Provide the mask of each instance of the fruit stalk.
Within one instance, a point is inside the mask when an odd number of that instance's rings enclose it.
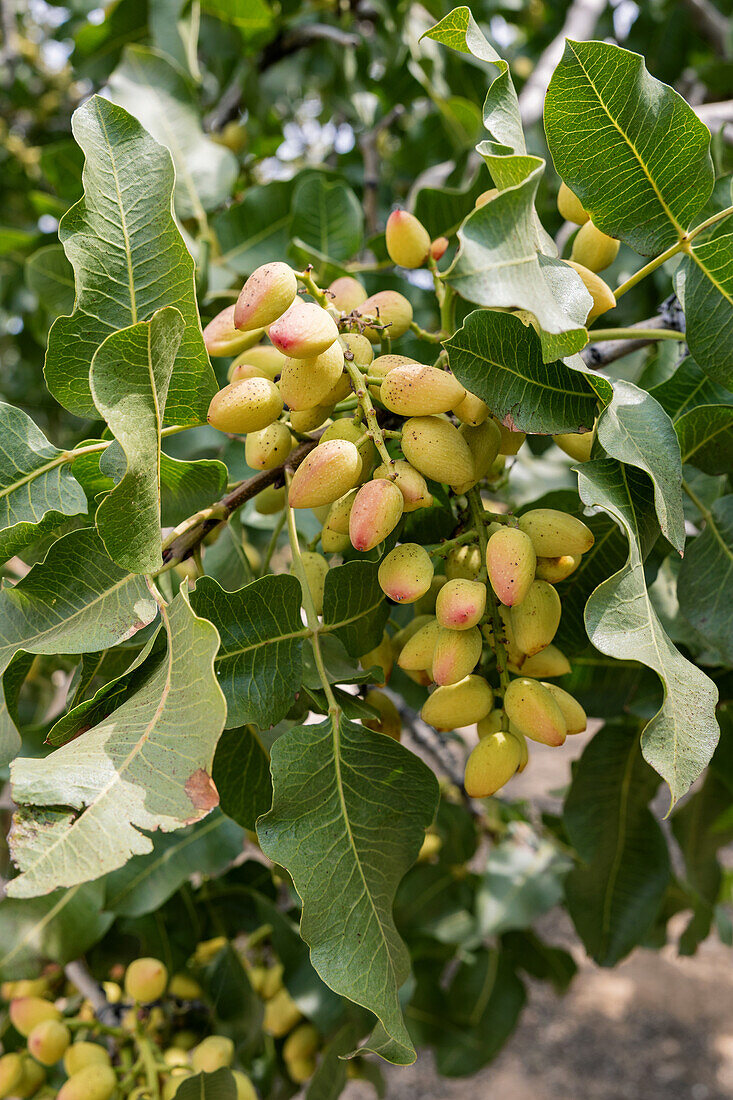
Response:
[[[494,641],[494,648],[502,693],[506,691],[510,681],[506,648],[502,640],[503,625],[499,613],[498,602],[488,579],[486,583],[487,595],[487,604],[491,619]],[[475,486],[466,493],[474,524],[474,528],[478,535],[482,561],[485,562],[488,539],[486,529],[485,512],[479,489]]]
[[[355,390],[358,402],[364,414],[370,434],[382,461],[387,467],[388,471],[393,471],[394,461],[387,449],[381,427],[378,422],[375,409],[370,396],[365,376],[354,360],[347,357],[344,362],[344,366],[350,377]],[[382,381],[381,377],[378,381]]]

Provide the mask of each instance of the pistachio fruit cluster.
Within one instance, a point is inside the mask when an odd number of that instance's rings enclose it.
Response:
[[[525,441],[525,433],[509,429],[449,370],[444,352],[432,363],[420,362],[391,348],[412,325],[411,303],[399,293],[386,289],[370,296],[356,277],[343,276],[321,291],[310,275],[278,262],[262,265],[246,281],[235,304],[212,321],[205,331],[207,345],[213,354],[237,354],[229,370],[229,383],[212,401],[208,419],[215,428],[245,437],[246,462],[256,470],[283,468],[298,439],[312,445],[283,486],[266,488],[255,501],[261,512],[312,509],[321,524],[320,534],[300,557],[315,613],[321,615],[330,554],[368,553],[383,548],[377,576],[383,592],[395,605],[412,605],[415,618],[360,660],[381,666],[387,680],[394,664],[430,691],[420,716],[439,732],[477,724],[480,741],[466,763],[465,791],[476,798],[491,795],[528,762],[526,738],[556,746],[586,726],[580,705],[550,680],[571,670],[567,659],[553,644],[562,611],[555,585],[571,574],[594,541],[590,529],[576,517],[548,509],[535,509],[517,517],[486,512],[480,489],[501,477],[507,457],[515,456]],[[408,268],[430,265],[438,283],[435,257],[444,251],[412,214],[396,210],[387,222],[386,245],[393,263]],[[431,547],[399,537],[409,514],[433,507],[436,494],[450,499],[458,534],[449,544]],[[365,698],[374,713],[367,726],[399,739],[401,716],[388,694],[372,689]],[[558,446],[581,461],[590,457],[593,431],[555,437]],[[487,192],[476,204],[491,202],[496,194]],[[298,296],[299,282],[311,300]]]

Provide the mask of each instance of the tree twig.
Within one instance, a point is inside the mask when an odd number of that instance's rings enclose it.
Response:
[[[599,369],[638,350],[655,342],[650,338],[626,339],[605,343],[601,346],[592,343],[593,333],[592,328],[589,333],[592,342],[580,353],[586,364],[592,368]],[[658,315],[639,322],[631,327],[641,329],[652,327],[672,330],[678,332],[684,332],[684,315],[677,297],[673,294],[662,303]]]

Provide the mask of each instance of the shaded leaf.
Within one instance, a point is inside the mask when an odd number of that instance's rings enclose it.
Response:
[[[677,285],[684,304],[686,323],[686,336],[690,351],[696,361],[712,379],[729,388],[733,388],[733,218],[727,218],[712,229],[694,240],[690,251],[683,259]]]
[[[677,589],[680,610],[691,625],[703,635],[708,643],[717,649],[726,661],[733,662],[733,618],[730,605],[731,586],[733,582],[733,494],[720,498],[713,503],[701,534],[689,542],[684,559],[681,564]]]
[[[707,376],[689,355],[681,362],[672,376],[665,381],[653,387],[649,392],[664,409],[674,422],[685,413],[691,411],[699,406],[725,404],[733,401],[733,394]]]
[[[170,204],[175,173],[169,155],[124,109],[94,95],[73,116],[74,135],[86,155],[83,176],[84,197],[62,217],[58,234],[76,275],[76,308],[71,316],[57,318],[50,331],[45,370],[48,388],[67,409],[81,416],[97,417],[88,382],[93,353],[110,333],[148,319],[164,306],[175,306],[184,317],[185,327],[169,390],[166,412],[167,423],[194,424],[204,421],[216,383],[203,342],[194,291],[194,264],[171,214]]]
[[[497,935],[513,929],[527,928],[538,917],[558,903],[562,896],[562,881],[571,864],[552,843],[539,841],[534,847],[516,837],[511,837],[492,848],[476,894],[476,911],[478,932],[481,937]]]
[[[151,852],[153,841],[140,830],[172,832],[205,816],[219,801],[210,776],[215,747],[225,720],[225,701],[215,679],[213,661],[219,641],[214,626],[192,613],[183,587],[171,605],[160,610],[168,638],[168,657],[134,696],[98,726],[46,758],[16,760],[12,772],[14,799],[19,807],[13,824],[12,856],[23,873],[8,886],[10,896],[29,897],[98,877],[124,864],[132,856]]]
[[[292,181],[273,181],[266,184],[249,188],[239,202],[232,205],[213,219],[213,227],[221,246],[220,263],[241,276],[247,276],[257,267],[270,261],[287,259],[291,222],[291,204],[294,185]]]
[[[357,657],[375,647],[381,639],[389,613],[389,607],[378,581],[378,563],[355,560],[329,570],[326,576],[323,609],[323,628],[342,642],[350,656]]]
[[[25,269],[26,282],[37,296],[40,306],[53,316],[70,314],[73,310],[75,295],[74,273],[61,245],[56,244],[43,247],[31,255],[26,262]]]
[[[269,767],[269,757],[255,731],[250,725],[237,728],[225,730],[218,743],[214,761],[212,776],[220,797],[220,805],[223,812],[244,828],[254,831],[256,819],[270,808],[272,800],[272,785]]]
[[[162,526],[175,526],[222,496],[227,486],[228,472],[225,463],[214,459],[180,460],[161,453],[160,458],[161,516]]]
[[[175,1094],[176,1100],[237,1100],[237,1091],[235,1079],[231,1071],[226,1068],[221,1068],[212,1073],[199,1073],[185,1079],[179,1086]]]
[[[688,463],[710,475],[720,475],[728,473],[733,467],[733,405],[700,405],[683,413],[675,423],[675,428],[679,440],[682,464]]]
[[[565,993],[578,969],[571,954],[565,950],[546,943],[530,930],[506,932],[501,939],[502,946],[509,954],[517,967],[536,979],[550,982],[558,993]]]
[[[361,205],[354,192],[342,182],[325,180],[322,175],[315,173],[298,182],[293,197],[291,235],[308,248],[312,248],[319,255],[337,261],[350,259],[360,249],[363,233],[363,215]]]

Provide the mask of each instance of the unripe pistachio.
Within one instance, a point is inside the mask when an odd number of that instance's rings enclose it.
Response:
[[[329,564],[321,554],[309,551],[302,551],[301,558],[308,585],[317,615],[321,615],[323,611],[323,602],[326,576],[329,570]],[[290,572],[294,572],[293,565]]]
[[[594,545],[594,536],[588,527],[578,518],[555,509],[539,508],[527,511],[519,519],[519,526],[532,540],[538,557],[552,558],[567,555],[583,555]]]
[[[284,987],[282,988],[266,1003],[263,1024],[263,1030],[277,1039],[288,1033],[302,1019],[302,1014]]]
[[[353,442],[341,439],[333,439],[319,444],[306,457],[294,473],[289,490],[290,507],[301,509],[331,503],[346,493],[358,480],[361,467],[361,459]]]
[[[325,397],[323,401],[324,404],[332,407],[353,394],[353,387],[349,374],[344,370],[334,386]]]
[[[336,420],[326,428],[321,437],[321,445],[326,441],[334,439],[344,439],[353,443],[357,448],[361,462],[359,476],[361,480],[371,472],[376,456],[376,451],[372,440],[366,436],[363,427],[354,423],[350,417],[343,417]]]
[[[544,580],[534,580],[523,601],[511,608],[511,622],[517,644],[522,651],[529,656],[537,653],[552,642],[559,625],[561,614],[561,601],[554,587]]]
[[[474,581],[481,569],[481,552],[478,544],[465,544],[450,551],[446,559],[445,569],[448,580],[465,579]]]
[[[521,529],[505,526],[489,537],[486,553],[486,567],[492,587],[502,604],[510,607],[520,604],[527,594],[535,576],[536,555],[531,539]]]
[[[286,1062],[286,1066],[287,1072],[292,1081],[297,1084],[303,1084],[311,1078],[315,1072],[317,1065],[316,1061],[313,1056],[308,1058],[299,1058]]]
[[[183,1081],[192,1076],[193,1076],[193,1071],[181,1069],[176,1071],[174,1075],[169,1078],[163,1085],[162,1100],[173,1100],[177,1093]]]
[[[25,1100],[31,1096],[35,1096],[46,1080],[46,1074],[44,1068],[30,1057],[23,1058],[23,1073],[20,1085],[16,1086],[16,1090],[13,1096],[21,1100]]]
[[[432,505],[433,497],[429,491],[424,477],[405,460],[400,459],[392,462],[390,470],[385,463],[377,466],[372,475],[376,478],[386,478],[393,480],[402,494],[404,503],[404,512],[408,513]]]
[[[268,333],[271,342],[286,355],[293,358],[310,359],[326,351],[338,339],[338,329],[332,316],[316,303],[307,303],[297,298],[287,311],[269,326]]]
[[[386,248],[390,258],[396,265],[410,269],[419,268],[424,264],[430,252],[431,240],[427,231],[420,221],[412,214],[399,208],[390,214],[387,221],[385,233]]]
[[[204,343],[209,354],[214,357],[236,355],[259,342],[264,334],[264,327],[257,328],[250,332],[242,332],[235,326],[234,319],[235,305],[225,308],[208,323],[203,330]]]
[[[502,725],[504,716],[502,708],[494,709],[484,718],[477,724],[477,736],[481,739],[502,730]]]
[[[351,545],[348,533],[345,534],[332,530],[328,524],[322,529],[321,536],[321,548],[325,554],[343,553]]]
[[[239,329],[245,331],[266,327],[278,319],[293,303],[297,294],[297,280],[294,272],[287,264],[279,262],[271,262],[256,269],[246,281],[238,297],[234,310],[234,324]]]
[[[501,640],[504,647],[509,665],[519,665],[524,660],[525,655],[518,643],[515,635],[512,623],[512,609],[511,609],[500,604],[498,609],[501,622]]]
[[[342,276],[333,281],[328,288],[331,303],[340,313],[348,313],[357,308],[367,299],[368,295],[366,290],[356,278],[349,276]]]
[[[168,980],[168,972],[164,964],[159,959],[143,957],[134,960],[128,967],[125,973],[124,987],[128,996],[137,1002],[148,1003],[159,999],[165,991]]]
[[[175,1067],[181,1066],[185,1067],[189,1067],[189,1055],[183,1050],[176,1047],[170,1047],[163,1052],[163,1060],[168,1066]]]
[[[211,401],[207,418],[212,427],[224,432],[243,434],[263,429],[277,419],[283,409],[283,401],[277,386],[267,378],[250,378],[231,383],[218,392]]]
[[[373,343],[381,342],[383,334],[396,340],[407,332],[413,319],[413,309],[408,299],[397,291],[385,290],[376,293],[366,300],[356,312],[361,320],[375,322],[379,327],[363,327],[363,334]]]
[[[431,669],[433,655],[438,634],[441,628],[439,624],[435,618],[429,617],[427,622],[421,624],[415,632],[406,639],[399,652],[397,662],[398,666],[406,671],[419,671]]]
[[[260,431],[248,433],[245,442],[245,456],[248,466],[257,470],[263,470],[272,469],[282,464],[289,455],[293,445],[293,440],[286,425],[279,421],[275,421]]]
[[[97,1063],[89,1065],[69,1077],[57,1094],[57,1100],[108,1100],[114,1093],[117,1081],[115,1073],[109,1065]]]
[[[452,374],[431,366],[416,364],[409,364],[395,367],[387,374],[380,388],[380,398],[387,409],[402,416],[421,416],[447,412],[462,401],[466,393],[465,389]]]
[[[293,410],[290,414],[290,423],[293,430],[302,434],[310,432],[322,426],[330,416],[333,410],[332,404],[323,404],[304,410]]]
[[[232,1073],[234,1078],[236,1091],[236,1100],[257,1100],[257,1093],[249,1077],[245,1074],[238,1070],[233,1070]]]
[[[588,220],[579,230],[575,237],[571,252],[571,259],[593,272],[602,271],[613,263],[619,251],[620,241],[604,233],[595,226],[592,220]]]
[[[468,630],[454,630],[447,628],[441,628],[438,634],[432,660],[432,672],[434,681],[440,686],[453,684],[463,679],[475,668],[481,656],[483,640],[481,633],[476,626]]]
[[[40,997],[33,996],[12,999],[9,1006],[9,1014],[11,1022],[20,1035],[26,1038],[37,1025],[47,1020],[61,1020],[61,1013],[52,1002]]]
[[[535,574],[537,578],[556,584],[570,576],[578,567],[582,559],[582,555],[563,555],[555,558],[538,558]]]
[[[474,673],[454,684],[437,687],[424,704],[421,713],[423,720],[438,730],[445,731],[477,723],[491,711],[493,704],[493,692],[486,680]]]
[[[264,1000],[271,1000],[283,987],[283,980],[284,968],[282,964],[278,963],[265,968],[262,968],[263,972],[256,990]]]
[[[572,260],[565,260],[566,264],[574,269],[580,277],[593,301],[585,323],[589,324],[599,316],[615,307],[616,301],[613,291],[601,277],[586,267]]]
[[[569,693],[555,684],[543,681],[541,685],[549,691],[562,713],[566,726],[568,736],[583,732],[587,727],[587,716],[581,704]]]
[[[514,726],[510,722],[510,727],[509,732],[510,736],[517,740],[520,747],[520,762],[517,770],[519,774],[524,771],[529,761],[529,752],[526,737]]]
[[[464,424],[475,427],[481,425],[487,420],[489,413],[488,407],[484,401],[470,392],[466,391],[464,398],[452,408],[457,418]]]
[[[254,497],[254,507],[257,512],[262,515],[270,515],[275,514],[281,511],[285,505],[286,495],[286,490],[284,486],[277,487],[269,485]]]
[[[37,979],[22,979],[0,983],[0,999],[7,1001],[17,998],[32,996],[42,996],[49,992],[50,984],[47,977],[42,977]]]
[[[588,221],[589,215],[576,195],[564,182],[561,182],[558,193],[557,200],[558,211],[565,220],[569,221],[581,226]]]
[[[581,463],[589,461],[595,437],[595,429],[587,432],[579,433],[564,433],[553,436],[553,440],[558,447],[571,458]]]
[[[326,525],[333,531],[340,534],[348,535],[350,514],[358,489],[354,488],[330,505],[326,519]]]
[[[212,1035],[205,1038],[193,1050],[191,1054],[191,1064],[194,1071],[198,1073],[203,1072],[212,1073],[221,1068],[230,1066],[234,1056],[234,1044],[230,1038],[219,1035]]]
[[[283,1046],[283,1057],[287,1062],[297,1058],[305,1058],[314,1054],[320,1046],[320,1035],[317,1029],[310,1023],[303,1023],[294,1029],[286,1039]]]
[[[511,681],[506,690],[504,698],[504,708],[510,720],[525,737],[552,746],[559,746],[564,742],[567,730],[566,724],[561,711],[552,694],[538,681],[526,677]]]
[[[383,672],[385,684],[389,680],[394,663],[394,657],[392,641],[388,634],[384,632],[381,640],[378,645],[359,657],[359,661],[363,669],[367,670],[373,667],[379,667]]]
[[[393,482],[385,479],[376,479],[365,484],[359,489],[351,510],[349,521],[349,533],[351,542],[355,549],[364,552],[372,549],[380,543],[392,532],[399,522],[403,513],[403,498],[401,492]]]
[[[110,1065],[110,1057],[106,1049],[98,1043],[78,1040],[68,1047],[63,1057],[63,1065],[68,1076],[72,1076],[87,1066],[94,1064]]]
[[[438,593],[447,581],[447,577],[443,574],[435,574],[431,582],[430,587],[426,593],[415,602],[414,609],[416,615],[429,614],[434,616],[436,602]]]
[[[378,711],[379,717],[363,719],[363,725],[376,732],[380,732],[396,740],[400,740],[401,732],[401,720],[399,712],[390,698],[382,692],[375,690],[370,690],[366,693],[364,701]]]
[[[198,1036],[192,1030],[185,1029],[175,1033],[171,1040],[171,1045],[184,1051],[191,1051],[197,1043]]]
[[[508,428],[507,426],[497,419],[493,419],[500,433],[500,439],[498,453],[505,456],[512,456],[516,455],[526,439],[526,433]]]
[[[29,1052],[37,1061],[47,1066],[53,1065],[61,1059],[66,1051],[71,1041],[71,1033],[65,1024],[58,1020],[50,1019],[37,1024],[30,1033],[27,1044]]]
[[[431,862],[434,858],[438,856],[442,848],[442,839],[437,833],[427,832],[417,856],[417,862]]]
[[[404,425],[401,441],[403,453],[410,464],[426,477],[450,485],[457,485],[473,479],[475,470],[471,451],[465,439],[451,422],[438,416],[411,417]]]
[[[430,255],[436,262],[440,260],[447,250],[449,246],[449,239],[443,235],[434,239],[431,244],[430,251]]]
[[[249,377],[265,377],[273,381],[280,375],[286,357],[276,348],[272,345],[258,344],[239,355],[230,366],[228,376],[229,382]]]
[[[406,543],[395,547],[387,554],[379,566],[378,577],[380,587],[389,598],[398,603],[414,603],[430,589],[434,571],[430,557],[423,547],[416,543]]]
[[[492,465],[496,458],[501,439],[499,430],[494,420],[487,420],[476,426],[462,424],[458,431],[468,444],[474,462],[474,473],[472,478],[466,482],[453,486],[455,493],[465,493],[489,473]]]
[[[320,354],[310,358],[287,358],[283,366],[279,384],[280,392],[284,402],[290,409],[301,410],[310,409],[324,401],[341,377],[343,370],[344,358],[343,349],[339,341],[335,340],[332,345]]]
[[[17,1089],[21,1084],[23,1076],[23,1061],[19,1054],[13,1052],[0,1056],[0,1097],[8,1097],[17,1095]]]
[[[499,194],[499,191],[495,186],[482,192],[475,200],[474,207],[478,209],[484,206]]]
[[[436,616],[441,626],[456,630],[467,630],[477,625],[484,613],[486,604],[486,586],[481,582],[462,579],[449,580],[441,589],[436,600]]]
[[[472,751],[466,764],[464,782],[466,793],[473,798],[485,798],[494,794],[509,781],[519,768],[521,756],[521,748],[519,742],[509,734],[500,730],[482,737]]]
[[[345,333],[340,336],[340,341],[347,356],[350,352],[353,360],[359,367],[370,367],[374,358],[374,352],[372,344],[366,337],[359,333]]]
[[[409,357],[393,353],[389,353],[375,357],[369,366],[368,374],[384,379],[389,372],[395,367],[410,364],[416,364],[417,361]],[[370,395],[376,399],[380,399],[381,389],[381,385],[373,384],[369,386]]]
[[[521,666],[510,666],[510,671],[519,672],[528,677],[540,679],[552,678],[565,675],[571,671],[571,665],[567,658],[557,646],[550,644],[536,654],[527,657],[521,662]]]

